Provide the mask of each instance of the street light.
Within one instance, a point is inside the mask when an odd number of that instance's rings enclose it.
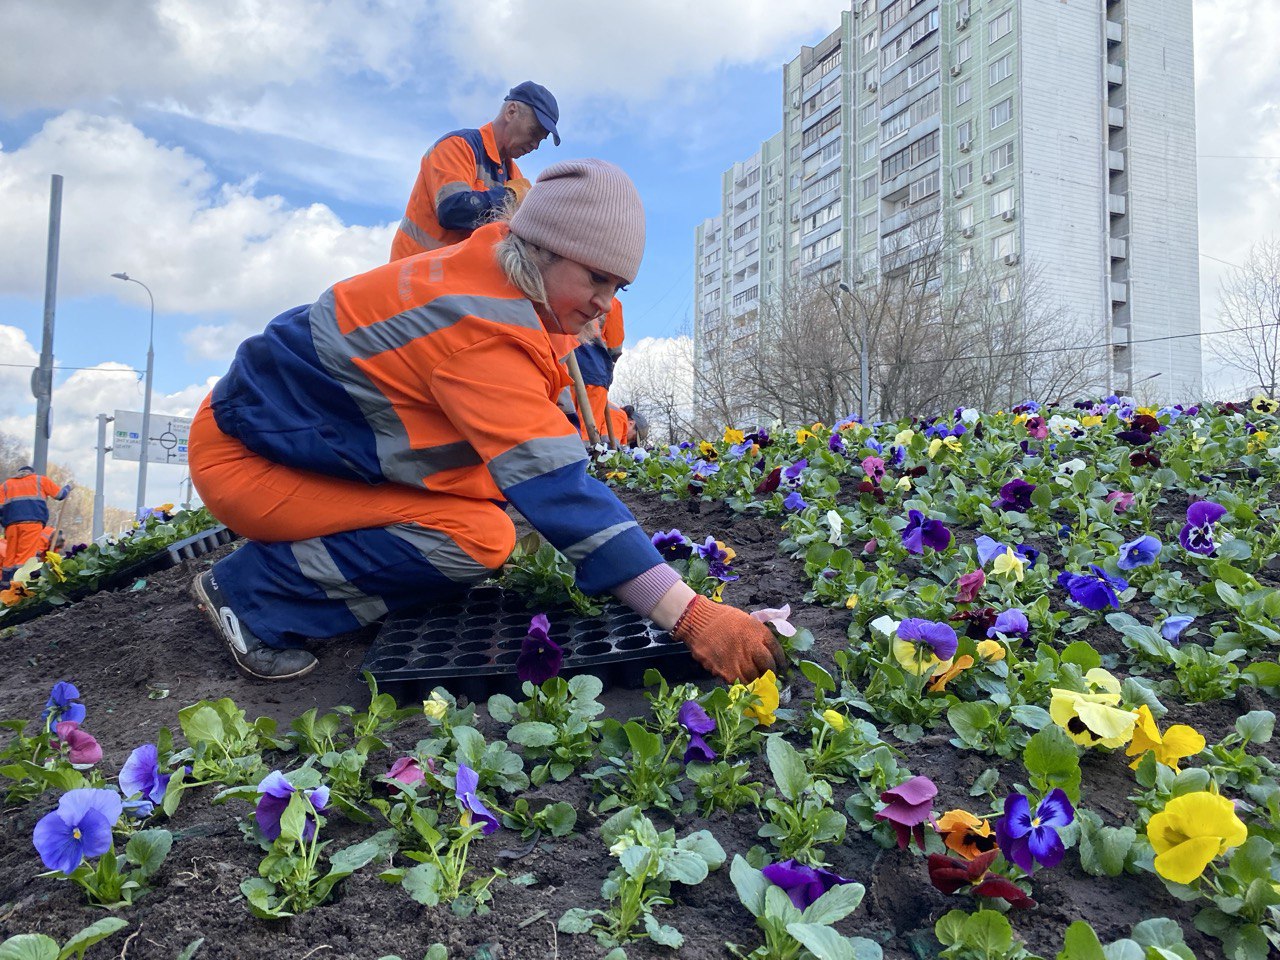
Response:
[[[137,283],[147,291],[150,303],[150,319],[147,358],[146,364],[144,402],[141,430],[141,441],[136,504],[136,515],[140,517],[145,505],[145,497],[150,434],[150,419],[154,357],[153,346],[154,324],[154,299],[150,290],[145,284],[123,272],[111,274],[112,278]]]
[[[860,401],[859,412],[860,418],[865,424],[867,417],[867,399],[869,391],[869,369],[866,331],[865,326],[860,330],[859,341],[860,387]],[[856,305],[851,288],[846,282],[842,281],[837,285],[848,297],[854,308],[856,320]]]

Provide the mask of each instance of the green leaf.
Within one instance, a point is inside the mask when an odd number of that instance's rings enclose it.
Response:
[[[992,792],[994,787],[999,781],[999,770],[996,768],[988,768],[981,773],[975,780],[969,791],[969,796],[981,796]]]
[[[165,829],[148,829],[136,832],[129,839],[125,848],[126,859],[138,867],[142,879],[148,878],[157,871],[170,851],[173,841],[173,837],[170,831]]]
[[[681,933],[672,926],[661,924],[652,913],[646,913],[644,919],[645,930],[650,939],[661,945],[677,949],[683,946],[684,939]]]
[[[830,925],[835,923],[854,911],[860,904],[865,894],[865,887],[859,883],[846,883],[833,886],[803,911],[801,923]]]
[[[651,760],[658,758],[662,752],[662,741],[659,735],[646,730],[640,723],[630,719],[623,726],[627,740],[636,759]]]
[[[189,943],[177,956],[176,960],[192,960],[204,944],[206,938],[200,937]]]
[[[787,933],[802,944],[818,960],[857,960],[857,955],[848,940],[830,927],[818,924],[794,922],[786,925]]]
[[[1090,924],[1083,920],[1078,920],[1071,924],[1065,933],[1063,950],[1058,953],[1057,960],[1107,960],[1100,941]]]
[[[1055,724],[1043,728],[1031,737],[1023,753],[1024,764],[1029,773],[1050,787],[1062,787],[1074,805],[1078,805],[1081,777],[1077,747],[1068,734]]]
[[[422,863],[406,871],[401,882],[402,887],[416,902],[426,906],[436,906],[440,901],[440,897],[444,884],[444,879],[438,867],[433,863]]]
[[[251,877],[241,881],[240,888],[249,904],[250,912],[255,916],[261,919],[277,919],[292,916],[290,912],[280,909],[279,904],[274,902],[276,898],[276,889],[274,885],[262,877]]]
[[[546,747],[555,743],[557,739],[557,730],[552,724],[534,721],[529,721],[516,724],[508,731],[508,739],[512,742],[528,747]]]
[[[342,849],[331,855],[329,861],[331,871],[337,871],[349,875],[369,864],[375,859],[390,859],[397,847],[396,836],[393,830],[388,829],[379,832],[360,842]]]
[[[804,660],[799,665],[800,672],[814,685],[817,692],[822,693],[833,691],[837,688],[831,674],[818,664],[812,661]]]
[[[964,934],[965,923],[969,915],[962,909],[953,909],[936,921],[934,930],[936,938],[945,946],[961,944]]]
[[[448,951],[446,946],[441,943],[435,943],[429,948],[424,956],[423,960],[448,960]]]
[[[704,829],[692,833],[676,842],[676,847],[696,854],[703,860],[709,870],[718,869],[726,859],[726,854],[722,846],[710,831]]]
[[[311,807],[304,793],[300,790],[296,790],[290,795],[288,803],[281,816],[280,823],[280,835],[279,839],[296,844],[301,843],[305,829],[307,814],[311,811]]]
[[[794,801],[798,799],[808,785],[809,779],[803,759],[797,751],[778,734],[768,736],[766,750],[769,766],[779,791],[787,800]]]
[[[1082,672],[1101,666],[1101,656],[1087,641],[1079,640],[1066,645],[1060,656],[1061,662],[1074,664],[1080,667]]]
[[[60,955],[57,943],[49,937],[42,934],[19,934],[4,941],[0,946],[0,960],[59,960]]]
[[[1049,712],[1040,707],[1028,704],[1019,704],[1011,708],[1010,714],[1016,722],[1031,730],[1039,730],[1052,723],[1052,719]]]
[[[1092,829],[1084,826],[1084,816],[1082,812],[1081,818],[1080,853],[1081,865],[1085,872],[1095,876],[1104,875],[1114,877],[1120,876],[1124,869],[1137,835],[1135,829],[1127,826],[1115,828],[1100,825]]]
[[[662,865],[661,876],[669,880],[692,886],[700,883],[708,876],[708,866],[706,860],[696,852],[677,849],[667,849],[662,852],[661,861]]]
[[[549,805],[538,814],[539,821],[552,837],[563,837],[572,832],[577,820],[577,811],[570,803],[559,801]]]
[[[1011,924],[1004,915],[991,910],[980,910],[967,919],[964,925],[964,942],[981,954],[996,957],[1005,955],[1013,944],[1013,936]]]
[[[1254,710],[1238,718],[1235,724],[1236,731],[1251,744],[1268,743],[1273,735],[1276,717],[1271,711],[1261,710]]]
[[[486,709],[492,719],[496,722],[504,724],[510,723],[516,714],[515,704],[511,697],[504,694],[496,694],[489,699]]]
[[[754,869],[739,855],[735,854],[730,872],[730,876],[741,902],[753,916],[759,918],[763,910],[766,890],[772,885],[760,871]]]
[[[570,694],[573,698],[583,700],[593,700],[598,698],[603,689],[603,681],[598,677],[592,674],[578,674],[567,681]]]
[[[992,723],[994,719],[992,706],[984,702],[958,702],[949,708],[947,714],[948,723],[965,744],[976,747],[980,747],[984,744],[983,733]]]
[[[572,934],[582,934],[587,933],[593,928],[593,912],[580,908],[570,908],[560,919],[557,924],[557,931]]]
[[[208,705],[200,705],[191,713],[183,717],[184,710],[179,712],[180,725],[187,740],[193,747],[202,742],[213,744],[219,744],[225,736],[225,732],[222,719],[218,712]]]
[[[128,922],[118,917],[105,917],[84,928],[74,935],[62,946],[61,951],[57,954],[58,960],[65,960],[73,955],[82,958],[88,948],[128,926]],[[0,948],[0,958],[4,951]]]

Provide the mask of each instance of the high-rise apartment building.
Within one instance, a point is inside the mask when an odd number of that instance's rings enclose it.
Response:
[[[966,272],[981,267],[988,296],[997,304],[1029,275],[1062,324],[1070,324],[1095,371],[1092,387],[1176,399],[1195,398],[1201,385],[1191,0],[855,0],[836,31],[783,66],[782,130],[724,175],[720,214],[697,227],[695,316],[699,375],[719,360],[716,351],[751,349],[761,305],[814,275],[853,283],[897,271],[927,255],[938,264],[940,289],[964,282]]]

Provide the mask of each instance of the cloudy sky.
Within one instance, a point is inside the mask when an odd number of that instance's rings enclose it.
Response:
[[[545,146],[522,164],[532,175],[559,158],[596,155],[619,163],[635,177],[649,212],[649,245],[640,278],[626,298],[629,338],[674,336],[691,321],[693,228],[718,210],[719,174],[780,126],[781,63],[834,28],[848,0],[668,0],[607,6],[588,0],[65,0],[53,3],[0,0],[7,42],[0,78],[0,431],[30,439],[35,421],[28,380],[40,348],[50,174],[64,176],[51,457],[92,482],[97,412],[141,408],[148,311],[146,291],[109,276],[123,270],[149,285],[156,301],[155,413],[189,414],[224,369],[239,341],[289,306],[311,301],[332,282],[383,262],[423,151],[442,132],[491,120],[507,87],[526,78],[548,85],[561,102],[563,146]],[[1272,0],[1196,0],[1202,291],[1206,315],[1212,315],[1218,277],[1280,219],[1280,71],[1272,47],[1280,29],[1280,4]],[[132,507],[136,464],[108,461],[107,502]],[[149,502],[175,499],[184,472],[180,467],[151,467]]]

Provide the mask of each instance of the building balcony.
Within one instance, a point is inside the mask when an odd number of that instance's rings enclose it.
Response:
[[[1124,216],[1127,211],[1126,197],[1122,194],[1108,193],[1107,204],[1108,213],[1114,217]]]
[[[1124,154],[1120,151],[1108,150],[1108,162],[1109,170],[1113,172],[1122,172],[1125,168],[1125,161]]]
[[[1127,287],[1127,281],[1116,281],[1114,280],[1110,282],[1110,298],[1113,305],[1120,304],[1124,304],[1128,302]]]
[[[1113,260],[1123,260],[1127,259],[1127,240],[1123,238],[1109,238],[1108,243],[1109,256]]]
[[[1111,129],[1119,129],[1125,127],[1125,111],[1123,107],[1109,107],[1107,111],[1108,124]]]
[[[1106,40],[1109,45],[1119,44],[1123,42],[1124,36],[1123,24],[1119,22],[1111,20],[1106,20]]]
[[[1119,86],[1124,82],[1125,72],[1124,64],[1113,63],[1109,63],[1106,68],[1106,75],[1107,83],[1111,86]]]

